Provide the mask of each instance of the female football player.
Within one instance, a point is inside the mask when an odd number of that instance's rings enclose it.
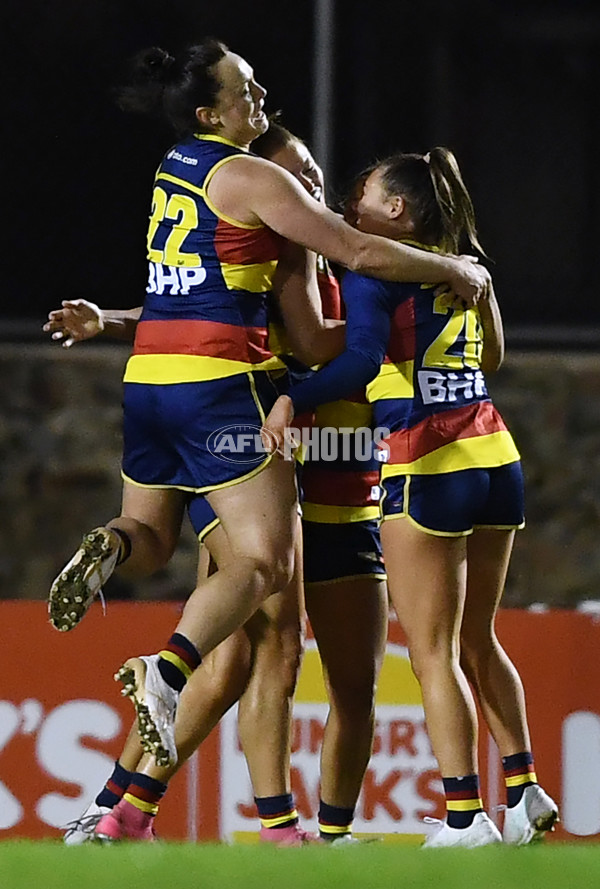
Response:
[[[387,622],[387,597],[373,494],[379,476],[375,466],[362,461],[340,459],[334,463],[307,463],[302,474],[307,493],[304,504],[304,569],[307,610],[325,669],[330,705],[321,751],[320,835],[326,840],[350,839],[353,814],[370,754],[374,724],[374,688],[384,652]],[[272,597],[244,627],[219,646],[187,683],[176,721],[177,766],[159,765],[149,756],[140,764],[141,751],[136,732],[130,735],[105,788],[65,836],[68,843],[81,842],[91,834],[101,816],[108,814],[124,795],[125,799],[100,826],[112,838],[153,839],[153,817],[170,778],[240,695],[239,730],[263,824],[261,838],[280,843],[303,842],[308,838],[297,824],[285,824],[281,807],[294,811],[289,782],[289,736],[290,704],[299,660],[293,641],[298,637],[297,591],[291,590],[285,595]],[[141,310],[103,311],[82,300],[64,303],[63,309],[51,313],[46,329],[67,345],[94,335],[101,331],[132,336]],[[314,198],[323,199],[322,174],[303,142],[273,121],[267,134],[258,139],[253,149],[291,172]],[[191,497],[187,507],[196,532],[218,565],[228,556],[225,542],[205,497]],[[338,284],[323,263],[317,276],[324,316],[336,320],[341,314]],[[369,421],[367,406],[349,402],[346,416],[343,402],[334,406],[339,423],[350,429],[358,407],[364,423]],[[265,808],[277,804],[280,824],[271,828]],[[288,327],[305,319],[291,319],[283,306]],[[355,655],[350,661],[345,654],[351,648]]]
[[[523,525],[523,481],[518,451],[486,388],[484,371],[497,369],[503,358],[502,326],[494,293],[469,309],[452,295],[423,284],[390,284],[347,271],[342,284],[347,313],[346,351],[312,378],[292,387],[276,404],[265,425],[279,442],[294,415],[367,384],[376,424],[392,430],[382,453],[382,541],[391,599],[406,634],[413,668],[421,686],[429,735],[440,769],[447,800],[447,818],[441,830],[426,842],[429,847],[486,845],[502,839],[484,811],[479,790],[475,697],[503,758],[508,798],[504,828],[504,841],[524,844],[553,827],[558,808],[536,782],[521,679],[496,637],[494,625],[516,529]],[[427,154],[396,155],[382,162],[368,175],[358,207],[356,225],[363,231],[409,242],[425,252],[457,251],[463,234],[479,249],[472,205],[453,154],[439,147]]]

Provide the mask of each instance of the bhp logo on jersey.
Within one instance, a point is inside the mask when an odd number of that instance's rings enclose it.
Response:
[[[432,370],[419,370],[418,375],[418,381],[422,399],[424,404],[454,402],[465,399],[482,398],[488,397],[484,378],[481,371],[454,373],[456,372],[443,373]]]
[[[204,284],[207,274],[206,269],[200,265],[179,267],[167,265],[157,262],[149,262],[149,277],[146,292],[150,294],[162,294],[166,292],[172,295],[189,295],[191,288]]]

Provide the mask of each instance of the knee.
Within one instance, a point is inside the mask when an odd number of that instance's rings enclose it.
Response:
[[[248,671],[243,668],[232,667],[218,674],[208,675],[208,671],[202,676],[198,670],[198,678],[195,682],[195,674],[186,686],[182,694],[186,694],[186,700],[191,700],[194,707],[201,706],[204,713],[215,711],[220,714],[225,712],[241,697],[248,680]]]
[[[155,564],[154,574],[157,570],[164,570],[170,562],[175,552],[176,546],[176,541],[155,535],[155,542],[153,548]]]
[[[259,613],[260,627],[257,634],[255,626],[255,638],[254,673],[259,676],[261,688],[280,698],[291,698],[294,694],[300,669],[303,650],[303,640],[299,623],[281,627]]]
[[[260,557],[254,560],[255,570],[259,578],[259,585],[263,591],[263,599],[274,593],[280,592],[285,589],[292,579],[294,568],[293,552],[289,553],[276,554],[271,557]]]
[[[147,523],[134,519],[122,517],[106,524],[108,528],[123,535],[131,547],[129,555],[120,568],[121,574],[125,577],[130,576],[134,578],[151,575],[165,568],[174,554],[178,539],[167,529],[158,529]]]
[[[216,701],[223,701],[227,708],[237,701],[242,694],[248,682],[251,666],[251,657],[250,644],[242,630],[233,634],[212,652],[208,656],[203,662],[202,667],[205,677],[206,696]],[[200,671],[196,671],[192,677],[192,683]]]
[[[294,574],[295,560],[295,556],[293,548],[279,553],[272,559],[272,587],[274,592],[278,592],[284,590],[291,581]]]
[[[461,635],[460,645],[461,649],[460,654],[460,663],[463,670],[470,682],[474,683],[485,665],[493,654],[496,647],[494,637],[490,634],[475,634],[463,631]]]
[[[329,675],[327,681],[332,713],[341,721],[355,724],[369,722],[373,719],[375,708],[376,680],[375,674],[360,677]]]
[[[418,681],[421,682],[433,674],[438,674],[440,670],[445,672],[452,669],[459,659],[458,647],[452,644],[452,640],[435,638],[425,638],[409,642],[409,656],[412,669]]]

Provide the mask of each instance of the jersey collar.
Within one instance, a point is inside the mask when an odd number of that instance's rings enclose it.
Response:
[[[225,138],[216,135],[208,134],[198,134],[193,134],[196,139],[204,141],[212,141],[221,143],[238,149],[245,152],[248,152],[248,148],[241,146],[234,142]]]

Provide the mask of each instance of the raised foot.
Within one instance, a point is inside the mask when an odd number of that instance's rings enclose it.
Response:
[[[96,596],[101,593],[103,585],[113,572],[117,562],[119,551],[118,539],[107,528],[99,527],[85,535],[79,548],[73,557],[52,583],[48,601],[49,620],[53,627],[61,632],[65,632],[74,628],[83,618]]]
[[[178,693],[163,680],[158,669],[158,655],[129,658],[115,675],[115,679],[123,684],[122,695],[130,698],[136,710],[138,729],[142,745],[145,751],[154,757],[158,765],[166,766],[177,762],[177,754],[174,737],[174,726],[175,714],[178,701]]]

